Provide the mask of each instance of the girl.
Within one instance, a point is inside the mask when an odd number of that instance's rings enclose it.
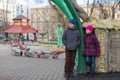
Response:
[[[94,29],[92,25],[88,25],[87,27],[86,25],[86,34],[84,36],[84,50],[83,54],[85,57],[86,63],[87,65],[90,69],[90,73],[93,74],[95,73],[95,66],[96,68],[95,63],[95,58],[100,56],[100,46],[96,36],[95,35]]]

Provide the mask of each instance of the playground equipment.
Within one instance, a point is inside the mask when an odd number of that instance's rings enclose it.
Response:
[[[62,45],[62,30],[63,32],[62,26],[58,26],[58,42],[57,43],[58,47],[61,47]]]
[[[76,28],[79,30],[81,38],[80,41],[80,45],[77,52],[76,61],[77,68],[79,72],[85,72],[86,71],[86,67],[84,57],[82,55],[83,50],[84,46],[83,39],[83,31],[81,22],[77,13],[74,6],[73,5],[71,1],[72,0],[52,0],[55,4],[59,6],[62,11],[64,12],[68,19],[68,20],[73,19],[77,20],[76,21]]]

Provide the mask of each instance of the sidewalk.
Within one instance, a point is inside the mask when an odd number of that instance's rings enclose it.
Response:
[[[11,55],[12,49],[11,51],[12,47],[11,46],[6,44],[7,45],[2,45],[1,43],[0,48],[0,80],[65,80],[64,75],[64,59],[49,59],[35,58],[31,58],[20,56],[13,56]],[[43,49],[39,46],[37,46],[41,49]]]
[[[65,80],[64,77],[64,60],[48,59],[33,58],[21,57],[11,56],[7,56],[3,58],[0,58],[0,80]]]
[[[0,57],[8,55],[10,55],[12,51],[12,49],[11,45],[5,44],[0,44]]]

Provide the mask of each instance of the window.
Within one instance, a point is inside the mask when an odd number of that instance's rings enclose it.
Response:
[[[12,4],[12,0],[7,0],[8,5],[9,4]]]

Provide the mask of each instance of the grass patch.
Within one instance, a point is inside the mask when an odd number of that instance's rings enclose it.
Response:
[[[57,42],[42,42],[42,44],[48,44],[53,45],[57,45]]]

